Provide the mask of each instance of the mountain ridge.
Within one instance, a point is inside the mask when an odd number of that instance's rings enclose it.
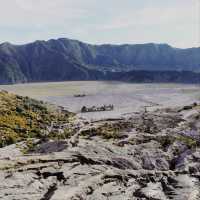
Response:
[[[14,46],[22,46],[30,44],[33,44],[37,42],[45,42],[45,43],[50,41],[67,40],[82,43],[89,45],[96,46],[104,46],[108,45],[115,46],[124,46],[128,45],[129,46],[146,45],[150,44],[155,45],[164,45],[168,46],[172,48],[183,50],[188,49],[199,49],[200,47],[192,46],[194,47],[184,47],[186,48],[177,47],[167,43],[159,43],[153,42],[137,43],[106,43],[101,43],[97,44],[90,42],[84,42],[78,39],[76,39],[60,37],[61,38],[50,39],[44,40],[46,39],[37,40],[31,41],[33,42],[28,42],[19,44],[12,42],[7,41],[3,42],[0,43],[0,46],[4,44],[8,44]]]
[[[46,41],[40,40],[31,43],[20,45],[14,45],[8,42],[0,44],[0,84],[9,83],[34,82],[45,81],[83,80],[106,80],[113,79],[110,77],[115,77],[115,73],[121,73],[133,71],[160,71],[166,71],[177,72],[188,71],[195,73],[200,71],[200,48],[191,48],[185,49],[175,48],[167,44],[157,44],[153,43],[141,44],[129,44],[115,45],[109,44],[95,45],[82,42],[77,40],[73,40],[65,38],[56,39],[51,39]]]

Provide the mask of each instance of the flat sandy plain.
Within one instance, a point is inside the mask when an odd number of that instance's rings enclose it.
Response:
[[[130,114],[137,111],[144,109],[144,106],[151,106],[152,108],[165,107],[170,107],[189,104],[200,100],[200,85],[178,84],[138,84],[119,82],[84,81],[74,81],[70,82],[63,82],[41,83],[22,84],[10,85],[1,85],[0,89],[9,91],[20,95],[27,96],[55,104],[60,105],[73,112],[79,113],[79,116],[89,118],[93,120],[105,118],[112,118]],[[106,104],[113,104],[115,108],[114,111],[89,113],[81,114],[80,110],[82,106],[100,106]],[[85,94],[88,96],[80,98],[74,97],[75,94]]]

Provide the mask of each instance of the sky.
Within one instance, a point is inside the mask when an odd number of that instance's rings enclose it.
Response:
[[[22,44],[38,40],[44,40],[62,38],[66,38],[75,39],[94,44],[101,44],[105,43],[118,44],[131,43],[129,44],[148,43],[167,43],[175,47],[184,48],[200,46],[200,0],[0,0],[0,43],[5,42],[10,42],[16,44]]]

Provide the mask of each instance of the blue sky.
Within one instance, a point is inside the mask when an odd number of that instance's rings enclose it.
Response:
[[[118,44],[127,43],[135,44],[136,43],[146,43],[150,42],[161,43],[167,43],[173,46],[183,48],[187,47],[200,46],[200,0],[0,0],[0,42],[8,41],[17,44],[21,44],[37,40],[47,40],[51,38],[59,38],[63,37],[81,40],[86,42],[95,44],[110,43]]]

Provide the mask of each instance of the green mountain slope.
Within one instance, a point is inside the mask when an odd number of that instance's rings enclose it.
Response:
[[[91,45],[74,40],[64,39],[57,39],[59,40],[38,41],[24,45],[13,45],[9,43],[4,43],[0,45],[0,83],[36,82],[37,81],[51,81],[74,80],[83,80],[112,79],[110,75],[114,72],[124,72],[136,70],[151,71],[186,71],[199,72],[200,66],[200,48],[180,49],[174,48],[166,44],[153,44],[153,43],[137,45]]]

